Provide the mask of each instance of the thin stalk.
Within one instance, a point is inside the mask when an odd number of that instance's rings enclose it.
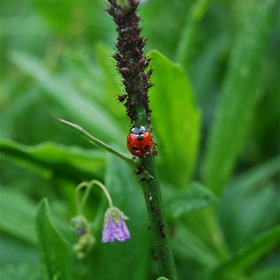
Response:
[[[99,186],[105,194],[109,204],[110,209],[112,206],[113,208],[113,203],[110,195],[105,186],[100,182],[96,180],[93,180],[89,182],[83,182],[78,185],[75,191],[75,196],[78,214],[78,215],[82,216],[82,210],[87,200],[92,187],[95,185]],[[84,186],[86,189],[85,193],[83,195],[81,201],[79,198],[79,192]]]
[[[165,216],[160,187],[157,171],[155,163],[155,159],[153,155],[151,156],[142,160],[143,167],[146,169],[153,178],[151,178],[141,183],[148,212],[149,219],[150,223],[150,228],[152,235],[155,252],[153,257],[158,264],[160,275],[166,277],[171,280],[177,280],[177,274],[173,255],[170,244],[170,237],[167,222]]]
[[[86,131],[80,126],[78,125],[62,119],[57,118],[56,120],[70,127],[86,139],[91,143],[97,146],[98,147],[103,149],[111,153],[125,161],[131,168],[134,168],[135,165],[132,159],[122,153],[117,151],[105,143],[100,140],[96,138]]]
[[[104,185],[100,182],[96,180],[93,180],[89,183],[92,187],[94,184],[99,186],[103,191],[107,198],[109,205],[110,208],[113,207],[113,203],[110,195],[108,191]]]
[[[120,6],[124,6],[128,3],[127,0],[117,0],[117,2]]]
[[[88,188],[88,183],[86,182],[81,182],[77,187],[75,191],[75,196],[77,208],[78,214],[80,216],[82,216],[82,210],[85,202],[89,194],[90,190],[90,188]],[[82,202],[80,202],[79,195],[79,191],[84,187],[86,187],[86,191],[83,195],[82,200]]]

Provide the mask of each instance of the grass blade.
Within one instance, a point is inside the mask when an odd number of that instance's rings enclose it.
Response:
[[[67,243],[61,237],[52,223],[50,219],[49,208],[48,204],[47,199],[43,199],[39,204],[35,219],[36,223],[37,236],[38,236],[41,259],[46,268],[48,279],[53,279],[66,280],[70,279],[69,270],[69,249]]]
[[[255,106],[260,98],[259,85],[266,42],[266,19],[274,1],[264,1],[260,3],[254,3],[249,12],[248,18],[244,29],[233,50],[228,72],[223,87],[223,94],[217,109],[217,113],[211,129],[207,145],[206,154],[202,166],[202,171],[203,183],[212,189],[214,193],[219,194],[230,176],[236,162],[251,123],[255,113]]]

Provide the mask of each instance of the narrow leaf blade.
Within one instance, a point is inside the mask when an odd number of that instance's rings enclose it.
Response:
[[[82,177],[91,179],[93,174],[98,174],[105,164],[104,155],[99,151],[90,151],[77,147],[66,147],[57,143],[47,142],[32,147],[23,145],[7,139],[0,139],[0,156],[6,158],[14,162],[19,165],[32,170],[44,177],[51,177],[55,171],[56,176],[62,176],[74,179],[79,179]]]
[[[169,211],[175,219],[187,213],[198,210],[202,209],[213,204],[217,202],[215,195],[208,189],[198,182],[192,182],[189,187],[185,189],[170,200],[169,207]]]
[[[65,240],[63,240],[52,223],[50,219],[49,208],[48,204],[47,199],[43,199],[39,204],[37,211],[35,220],[36,224],[36,228],[38,239],[42,262],[45,266],[49,279],[58,278],[56,279],[66,280],[70,279],[69,268],[69,249],[67,244]]]
[[[4,188],[3,185],[1,189],[0,204],[0,209],[1,213],[0,226],[1,231],[5,232],[19,239],[27,242],[34,245],[36,244],[36,237],[33,225],[34,218],[34,214],[36,210],[36,206],[34,202],[30,198],[24,194],[8,188]]]
[[[0,274],[2,279],[24,280],[28,279],[29,280],[34,280],[43,279],[39,277],[43,275],[41,275],[41,271],[38,269],[38,265],[30,263],[21,263],[21,264],[14,265],[16,264],[11,264],[4,266],[3,265],[0,269]]]
[[[73,114],[77,122],[82,123],[84,127],[94,130],[97,136],[104,139],[109,139],[120,144],[122,143],[122,137],[115,137],[112,135],[120,135],[122,131],[116,119],[108,112],[97,104],[91,101],[88,97],[84,96],[77,91],[74,86],[69,83],[69,81],[61,77],[50,74],[42,65],[42,62],[35,57],[29,54],[16,51],[11,51],[10,58],[13,63],[18,66],[23,73],[32,77],[38,86],[42,89],[42,93],[46,98],[52,102],[53,106],[57,106],[63,112],[64,116],[68,116],[69,118],[73,118]],[[92,121],[97,120],[99,121]]]
[[[280,236],[280,226],[277,226],[263,234],[255,239],[250,243],[241,248],[240,250],[229,259],[221,263],[217,266],[206,273],[205,279],[215,279],[215,280],[219,279],[223,276],[234,271],[238,271],[252,264],[258,260],[279,242]]]
[[[182,65],[186,65],[186,68],[188,68],[191,57],[193,53],[194,45],[194,43],[197,37],[197,31],[196,33],[198,23],[204,15],[207,8],[208,2],[208,0],[196,0],[193,4],[190,11],[182,30],[179,43],[177,48],[176,57],[176,61],[180,62]]]
[[[217,113],[210,132],[208,140],[206,154],[202,166],[202,171],[203,183],[211,189],[218,195],[230,176],[238,157],[254,115],[255,106],[260,97],[259,88],[259,82],[261,75],[262,64],[266,42],[266,31],[265,29],[267,16],[274,1],[272,0],[253,4],[252,8],[248,13],[248,18],[245,28],[233,49],[229,68],[223,88],[223,94],[217,109]]]
[[[159,161],[164,158],[164,177],[178,187],[186,186],[190,180],[194,167],[196,161],[199,138],[200,122],[200,115],[194,104],[193,95],[190,84],[183,70],[180,66],[175,65],[160,53],[156,51],[152,51],[147,55],[152,58],[153,66],[156,70],[152,76],[152,80],[155,85],[150,91],[151,107],[153,110],[152,118],[154,130],[156,137],[155,141],[158,142],[158,152]]]

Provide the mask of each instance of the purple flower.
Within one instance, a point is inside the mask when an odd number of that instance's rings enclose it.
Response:
[[[115,207],[112,207],[108,209],[107,210],[104,217],[104,226],[102,234],[102,241],[103,243],[110,242],[108,241],[113,242],[115,238],[118,241],[123,242],[127,239],[131,237],[131,236],[127,227],[124,220],[128,218],[119,209]]]

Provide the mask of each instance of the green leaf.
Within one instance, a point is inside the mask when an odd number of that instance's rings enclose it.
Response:
[[[272,180],[280,174],[280,156],[277,156],[243,173],[230,182],[224,194],[219,207],[219,214],[220,222],[223,228],[229,246],[235,251],[248,242],[255,236],[267,230],[276,224],[278,219],[280,207],[280,200],[277,189],[277,183]]]
[[[25,194],[6,188],[2,186],[1,190],[0,201],[0,208],[1,212],[0,227],[1,230],[15,237],[35,245],[36,243],[36,237],[34,227],[34,222],[36,207],[35,203],[29,198]]]
[[[42,93],[45,98],[52,103],[52,106],[59,107],[63,113],[62,117],[67,116],[72,119],[95,132],[96,135],[102,139],[109,139],[117,143],[122,144],[124,139],[120,136],[122,132],[116,118],[114,118],[111,114],[94,102],[93,102],[87,97],[79,93],[69,81],[64,78],[55,75],[51,75],[42,65],[42,61],[31,55],[26,53],[15,51],[10,53],[10,58],[13,63],[17,65],[23,73],[32,77],[38,86],[42,89]],[[120,137],[115,137],[116,134]]]
[[[117,94],[122,94],[123,90],[121,86],[121,79],[119,74],[116,68],[116,61],[113,57],[113,50],[103,43],[99,42],[101,43],[97,44],[95,48],[97,57],[99,62],[99,66],[101,67],[103,73],[104,79],[104,91],[106,98],[107,96],[106,100],[110,100],[113,101],[113,95],[115,98]]]
[[[121,79],[116,68],[116,62],[112,56],[113,50],[103,43],[101,42],[94,47],[98,63],[93,63],[91,56],[84,52],[79,50],[69,50],[65,57],[65,61],[70,69],[72,78],[76,82],[75,85],[80,87],[80,89],[84,94],[86,93],[93,101],[98,103],[105,110],[117,118],[119,118],[126,115],[125,108],[117,99],[117,95],[124,93],[123,88],[121,86]],[[122,118],[122,122],[120,124],[126,131],[129,126],[129,118]]]
[[[223,91],[211,129],[207,143],[206,154],[203,161],[202,170],[203,183],[213,190],[215,194],[220,194],[223,187],[229,178],[235,165],[254,116],[256,105],[260,97],[259,85],[266,42],[266,20],[274,1],[262,1],[259,3],[255,2],[249,10],[246,25],[235,45],[232,52],[230,64],[223,87]]]
[[[210,267],[216,264],[219,260],[214,248],[213,251],[213,243],[209,243],[208,241],[205,241],[197,231],[197,224],[194,229],[190,226],[188,227],[186,226],[187,222],[178,220],[180,221],[176,223],[176,227],[175,236],[173,237],[172,244],[173,250],[175,255],[181,259],[185,260],[190,259],[194,260],[205,267]]]
[[[235,254],[227,260],[221,263],[217,266],[211,269],[205,273],[205,277],[202,279],[211,279],[216,280],[220,279],[226,275],[233,272],[240,271],[245,268],[251,265],[257,261],[267,253],[279,242],[280,238],[280,226],[276,226],[276,227],[270,230],[259,236],[243,247]]]
[[[6,233],[16,238],[21,241],[27,242],[29,244],[36,245],[37,241],[36,237],[36,233],[34,227],[34,222],[36,210],[36,205],[34,201],[24,193],[9,187],[1,186],[0,205],[1,218],[0,221],[0,227],[1,231]],[[69,239],[70,235],[69,232],[69,226],[68,221],[62,220],[57,214],[53,219],[55,223],[64,236]]]
[[[37,211],[35,220],[36,224],[36,228],[38,240],[41,256],[42,263],[45,265],[46,271],[48,275],[48,279],[53,279],[51,278],[57,277],[57,279],[65,280],[70,279],[69,270],[69,248],[65,240],[63,240],[52,223],[50,219],[49,208],[48,203],[46,198],[39,203]]]
[[[66,147],[62,145],[48,142],[32,147],[26,146],[7,139],[2,139],[0,142],[0,155],[5,157],[24,167],[27,167],[48,178],[52,177],[54,173],[58,176],[63,176],[72,179],[88,178],[92,178],[93,174],[98,174],[105,166],[104,154],[99,151],[86,150],[76,147]]]
[[[9,280],[27,280],[25,279],[31,280],[35,280],[42,279],[42,273],[40,269],[37,264],[22,263],[17,265],[13,264],[9,264],[4,266],[0,268],[0,274],[2,279]]]
[[[208,189],[198,182],[192,182],[189,187],[180,192],[170,199],[168,212],[172,215],[173,218],[177,218],[187,213],[197,210],[202,209],[213,204],[217,202],[215,195]]]
[[[255,270],[254,271],[251,279],[254,280],[261,280],[276,279],[280,279],[280,272],[279,265],[276,264],[276,265],[266,268],[263,268]]]
[[[104,87],[103,88],[105,99],[105,105],[110,111],[112,113],[118,118],[126,115],[126,110],[125,106],[118,101],[117,96],[126,93],[122,87],[121,79],[120,75],[117,70],[116,65],[116,60],[112,56],[112,49],[103,43],[100,43],[96,45],[95,49],[99,64],[103,74],[103,79],[104,79],[103,83]],[[124,128],[129,127],[129,120],[128,118],[122,119],[122,123]]]
[[[36,265],[38,268],[39,264],[39,252],[36,246],[38,244],[32,244],[26,240],[22,238],[19,234],[7,232],[1,229],[1,233],[0,246],[1,249],[0,260],[1,267],[7,264],[11,264],[28,263]],[[34,218],[32,222],[33,228],[33,233],[35,238],[34,222]],[[16,230],[20,230],[19,226]],[[0,274],[2,276],[1,271]]]
[[[92,99],[96,102],[102,103],[104,99],[102,94],[101,94],[100,90],[103,84],[102,75],[99,65],[93,62],[91,56],[85,52],[78,49],[68,49],[63,57],[65,63],[67,67],[67,71],[78,88],[91,99]]]
[[[198,23],[201,19],[205,13],[208,4],[208,0],[196,0],[193,4],[191,8],[188,16],[186,17],[187,19],[183,27],[180,38],[176,53],[176,61],[178,61],[181,65],[185,65],[188,67],[189,62],[193,54],[194,42],[197,38],[197,33],[196,31]]]
[[[212,95],[215,90],[216,86],[216,77],[220,70],[221,58],[227,53],[230,48],[231,42],[230,34],[228,32],[220,34],[220,33],[204,46],[204,48],[199,51],[199,55],[192,66],[192,73],[199,73],[199,75],[192,75],[192,79],[193,91],[195,94],[195,100],[203,112],[203,118],[208,120],[209,108],[210,106],[212,109],[212,103],[209,107],[209,100],[212,101]],[[202,109],[206,108],[206,110]]]
[[[153,109],[152,118],[156,142],[158,142],[158,154],[159,164],[164,165],[164,172],[163,176],[177,187],[182,187],[187,186],[191,178],[196,160],[199,140],[200,120],[200,115],[194,104],[193,95],[190,84],[182,68],[175,65],[160,53],[156,51],[152,51],[147,54],[152,58],[154,68],[156,69],[151,79],[155,85],[150,91],[151,108]]]

